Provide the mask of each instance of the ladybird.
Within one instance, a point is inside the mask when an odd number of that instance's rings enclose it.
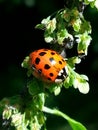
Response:
[[[60,54],[53,50],[49,49],[38,49],[40,50],[35,50],[35,51],[30,53],[29,58],[30,56],[29,61],[30,67],[32,71],[32,74],[37,78],[49,83],[54,83],[52,82],[59,83],[60,83],[65,80],[68,75],[67,64],[63,57]]]

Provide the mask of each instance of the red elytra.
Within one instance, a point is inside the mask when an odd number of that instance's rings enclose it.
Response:
[[[66,66],[67,64],[63,57],[55,51],[54,50],[46,49],[38,49],[40,50],[35,50],[35,51],[30,53],[29,57],[30,57],[29,63],[32,70],[32,74],[37,78],[39,79],[39,78],[44,81],[47,82],[54,82],[59,83],[63,81],[65,78],[66,80],[67,74],[67,66]]]

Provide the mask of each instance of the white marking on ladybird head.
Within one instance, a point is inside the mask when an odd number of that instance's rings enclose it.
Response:
[[[67,66],[65,66],[65,70],[67,75],[68,75],[68,70]]]
[[[61,76],[63,72],[63,69],[61,69],[58,74],[58,76]]]
[[[62,81],[62,79],[57,79],[56,78],[55,83],[61,83]]]
[[[61,83],[62,82],[67,78],[68,74],[68,69],[66,65],[64,68],[60,70],[56,79],[55,80],[56,83]]]

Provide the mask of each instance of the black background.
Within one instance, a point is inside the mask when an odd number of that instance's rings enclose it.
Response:
[[[24,58],[32,51],[39,48],[44,47],[48,47],[48,45],[44,42],[43,35],[43,31],[39,30],[37,30],[33,27],[39,23],[40,23],[43,18],[45,18],[52,13],[64,7],[64,2],[53,0],[47,0],[49,1],[41,0],[39,1],[35,0],[35,4],[31,6],[27,6],[24,2],[21,2],[17,4],[13,1],[9,1],[9,2],[5,0],[5,1],[0,3],[0,100],[4,97],[9,97],[19,93],[24,86],[25,86],[27,81],[26,70],[21,67],[21,64]],[[98,25],[97,27],[98,21],[98,12],[96,9],[92,9],[89,7],[87,7],[84,13],[85,19],[91,22],[92,30],[92,41],[90,47],[89,45],[88,55],[76,68],[78,73],[86,74],[89,78],[90,90],[90,92],[86,95],[79,93],[79,91],[72,88],[67,89],[62,89],[62,91],[60,95],[56,97],[52,96],[51,94],[51,98],[47,99],[47,105],[50,107],[56,107],[70,116],[84,124],[88,129],[89,130],[97,130],[98,128]],[[65,129],[65,123],[67,126],[67,122],[59,117],[48,115],[47,124],[47,129],[50,130],[61,130]],[[66,126],[66,130],[70,130],[70,128]]]

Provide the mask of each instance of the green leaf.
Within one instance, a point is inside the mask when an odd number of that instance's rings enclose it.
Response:
[[[42,29],[42,31],[45,27],[46,26],[42,24],[38,24],[34,27],[37,29]]]
[[[68,76],[66,80],[65,80],[63,85],[66,89],[67,88],[71,86],[72,86],[76,89],[78,89],[81,93],[86,94],[89,92],[89,85],[87,81],[88,81],[88,77],[85,75],[81,75],[77,73],[72,69],[74,68],[71,68],[67,63],[68,71]]]
[[[49,29],[51,34],[56,28],[56,18],[53,18],[53,19],[48,22],[50,23],[48,23],[46,28],[47,28],[48,31]]]
[[[58,33],[57,31],[57,40],[59,44],[62,44],[65,38],[68,38],[69,35],[67,30],[64,28],[65,29],[61,29]]]
[[[48,44],[49,43],[53,41],[53,37],[49,36],[45,36],[45,40]]]
[[[48,17],[42,20],[41,23],[41,24],[46,25],[50,22],[50,18],[51,18],[49,15]]]
[[[77,35],[76,34],[77,39],[78,47],[77,45],[78,54],[84,53],[86,56],[88,52],[88,46],[89,46],[92,39],[90,35],[89,36],[87,32],[85,32],[85,33]]]
[[[73,130],[87,130],[85,126],[81,123],[69,117],[69,116],[62,112],[56,109],[51,109],[44,106],[43,109],[44,112],[56,115],[62,117],[67,120],[70,125],[71,126]]]
[[[63,86],[66,88],[68,88],[73,85],[74,75],[70,74],[72,75],[69,75],[65,81],[64,80]]]
[[[71,126],[73,130],[87,130],[86,127],[79,122],[74,120],[75,119],[69,118],[69,120],[68,121]]]
[[[29,67],[29,63],[28,65],[29,60],[29,56],[26,56],[21,65],[22,67],[27,68]]]
[[[76,19],[73,25],[74,31],[78,32],[80,30],[81,24],[81,19],[79,18],[77,19]]]
[[[98,10],[98,0],[95,0],[95,6]]]
[[[58,85],[54,92],[55,96],[59,95],[59,94],[61,91],[61,87],[59,86]]]
[[[43,107],[45,102],[45,93],[39,93],[36,97],[35,95],[34,104],[36,107],[37,108],[40,110],[42,110]]]
[[[71,67],[72,68],[74,69],[75,68],[75,64],[79,64],[81,61],[81,59],[77,56],[73,56],[75,57],[68,58],[67,62]]]
[[[87,76],[83,74],[79,75],[81,76],[81,78],[87,81],[89,80]]]
[[[92,30],[90,23],[91,22],[86,21],[82,15],[82,21],[80,31],[80,33],[85,33],[85,31],[89,34],[91,34]]]
[[[29,93],[34,96],[35,95],[41,92],[42,92],[43,88],[43,84],[42,81],[38,81],[37,79],[33,77],[33,78],[29,83],[28,81],[28,85],[27,85]]]

